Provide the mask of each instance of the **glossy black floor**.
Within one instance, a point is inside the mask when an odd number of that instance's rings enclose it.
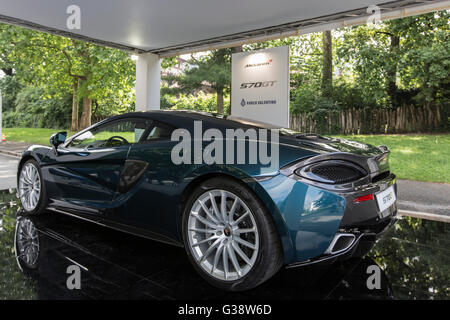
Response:
[[[21,212],[13,190],[0,191],[0,299],[220,299],[432,299],[449,299],[450,293],[450,225],[442,223],[409,218],[402,219],[381,238],[365,258],[360,258],[325,266],[315,266],[282,270],[273,278],[256,289],[241,293],[230,293],[221,291],[210,286],[194,271],[187,258],[183,249],[140,238],[55,213],[48,213],[31,220],[38,230],[39,254],[36,269],[28,268],[15,257],[14,238],[17,214]],[[81,267],[81,289],[68,290],[66,282],[68,278],[67,267],[74,264]],[[377,264],[381,269],[381,289],[368,290],[366,282],[369,276],[367,267]]]

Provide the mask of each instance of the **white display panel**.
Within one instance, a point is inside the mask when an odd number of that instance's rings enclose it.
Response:
[[[289,126],[289,46],[273,48],[249,52],[236,53],[232,55],[232,74],[231,97],[231,116],[262,122],[273,125],[288,128]]]

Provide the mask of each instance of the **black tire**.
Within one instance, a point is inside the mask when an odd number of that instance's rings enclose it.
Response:
[[[267,209],[259,198],[243,183],[227,177],[217,177],[203,182],[194,189],[185,206],[182,219],[182,233],[185,249],[190,260],[197,272],[208,282],[212,285],[218,288],[229,291],[242,291],[252,289],[265,281],[271,277],[280,269],[283,264],[283,253],[279,235],[271,217]],[[241,198],[245,203],[252,213],[257,225],[259,237],[259,251],[255,262],[253,266],[247,274],[241,278],[234,281],[227,281],[218,279],[212,276],[198,264],[190,249],[188,235],[188,220],[190,212],[197,198],[209,190],[220,189],[231,192]]]
[[[19,266],[23,273],[27,275],[32,277],[36,275],[36,269],[38,268],[40,256],[39,248],[40,242],[40,237],[32,221],[29,218],[21,216],[17,220],[14,241],[15,241],[14,245],[16,260]],[[19,234],[17,233],[23,232],[22,225],[25,223],[31,223],[32,227],[31,229],[34,234],[32,235],[33,239],[31,240],[28,235],[29,242],[33,242],[38,245],[33,245],[33,249],[38,251],[34,251],[32,261],[28,262],[24,254],[24,252],[31,254],[29,251],[20,249],[21,247],[19,243]],[[28,232],[29,229],[27,229],[27,234]]]
[[[40,193],[38,203],[34,209],[30,211],[26,210],[24,206],[22,206],[24,212],[29,215],[37,215],[43,213],[47,207],[48,200],[45,188],[45,183],[44,183],[41,169],[38,163],[34,159],[30,159],[25,162],[21,165],[20,170],[18,174],[17,183],[18,192],[20,193],[19,186],[19,181],[21,172],[26,165],[30,163],[36,167],[39,175],[40,181]]]

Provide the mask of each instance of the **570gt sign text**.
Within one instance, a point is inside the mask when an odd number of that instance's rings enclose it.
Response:
[[[275,80],[271,81],[265,81],[253,82],[243,83],[241,84],[240,89],[254,88],[267,87],[273,87],[274,85],[277,81]]]

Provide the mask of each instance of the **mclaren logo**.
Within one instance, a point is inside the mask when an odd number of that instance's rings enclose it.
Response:
[[[253,67],[266,66],[271,64],[273,60],[271,59],[269,59],[267,60],[259,63],[255,63],[247,64],[243,67],[246,68]]]

